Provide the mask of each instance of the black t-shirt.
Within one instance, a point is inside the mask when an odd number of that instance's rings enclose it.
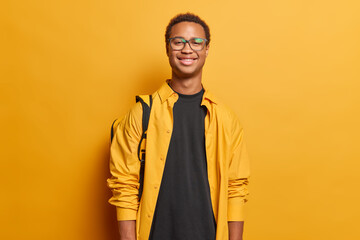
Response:
[[[193,95],[187,95],[179,94],[179,99],[174,105],[173,110],[174,124],[160,189],[149,239],[152,240],[214,240],[216,233],[216,224],[214,218],[211,202],[207,171],[206,153],[205,149],[204,120],[206,113],[206,108],[201,106],[204,89],[198,93]]]

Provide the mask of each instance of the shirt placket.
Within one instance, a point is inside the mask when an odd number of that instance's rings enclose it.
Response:
[[[216,174],[214,174],[216,166],[216,159],[213,154],[214,154],[212,150],[215,149],[213,145],[215,140],[214,137],[213,133],[211,130],[212,125],[211,124],[214,116],[213,115],[212,109],[210,104],[208,100],[204,99],[201,104],[201,105],[206,107],[207,108],[207,112],[204,122],[205,120],[205,144],[206,156],[207,164],[208,180],[209,184],[211,201],[214,215],[214,216],[217,223],[217,208],[216,206],[217,200],[216,196],[217,192],[217,187]]]

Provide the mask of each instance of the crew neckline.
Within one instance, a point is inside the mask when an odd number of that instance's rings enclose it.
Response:
[[[179,95],[179,98],[188,100],[196,99],[199,97],[197,96],[202,96],[204,92],[204,88],[203,88],[198,92],[194,94],[183,94],[176,91],[171,87],[169,83],[168,84],[168,85],[173,91]]]
[[[204,93],[204,89],[202,88],[198,93],[192,94],[182,94],[178,92],[174,91],[175,92],[179,95],[179,97],[187,99],[194,98],[196,98]]]

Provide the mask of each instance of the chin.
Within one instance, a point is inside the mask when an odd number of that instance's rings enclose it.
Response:
[[[178,71],[176,72],[177,76],[184,78],[188,78],[193,77],[199,74],[198,73],[197,71]]]

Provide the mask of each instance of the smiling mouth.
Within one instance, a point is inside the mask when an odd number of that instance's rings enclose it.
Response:
[[[197,58],[179,58],[178,56],[178,59],[180,62],[181,63],[184,65],[192,65],[195,61]]]

